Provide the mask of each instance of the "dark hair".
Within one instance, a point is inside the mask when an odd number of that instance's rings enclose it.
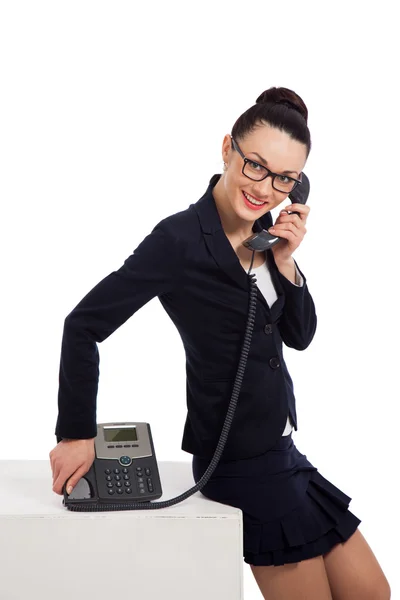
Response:
[[[234,139],[239,141],[258,127],[266,123],[287,133],[292,138],[306,145],[307,149],[307,159],[311,149],[311,138],[307,123],[308,115],[308,111],[306,106],[301,97],[291,90],[284,87],[272,87],[265,91],[257,98],[256,103],[248,109],[238,118],[233,127],[231,134]]]

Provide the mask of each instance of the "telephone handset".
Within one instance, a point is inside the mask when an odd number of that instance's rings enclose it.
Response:
[[[242,244],[252,250],[259,251],[267,250],[279,242],[282,238],[278,236],[274,235],[263,229],[261,232],[255,233],[245,240]],[[305,204],[309,195],[310,189],[310,183],[308,178],[303,171],[302,174],[302,182],[296,186],[289,196],[293,203]],[[290,214],[299,214],[298,212],[294,211]]]
[[[247,320],[238,367],[226,416],[214,454],[205,472],[196,485],[174,498],[159,502],[150,502],[162,495],[161,485],[149,423],[105,423],[97,425],[97,435],[95,439],[95,459],[90,469],[78,482],[69,496],[63,484],[64,504],[71,511],[115,511],[141,509],[157,509],[169,507],[186,499],[203,488],[210,478],[219,461],[226,443],[235,412],[241,388],[253,331],[258,291],[255,274],[251,272],[251,266],[248,273],[249,279],[249,302]],[[247,238],[242,244],[254,251],[264,251],[283,239],[264,230]],[[310,183],[303,171],[302,182],[288,195],[293,203],[305,204],[309,195]]]

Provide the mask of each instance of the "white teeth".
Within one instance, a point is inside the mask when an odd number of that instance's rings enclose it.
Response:
[[[266,203],[257,201],[244,192],[243,192],[245,196],[251,203],[259,206],[264,204]]]

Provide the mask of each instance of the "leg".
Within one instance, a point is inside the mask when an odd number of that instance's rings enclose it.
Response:
[[[345,542],[337,545],[323,557],[326,571],[332,592],[333,600],[389,600],[391,596],[390,586],[376,558],[359,529]]]
[[[325,570],[324,561],[322,555],[314,558],[308,559],[297,563],[287,564],[280,566],[258,566],[250,565],[254,576],[263,596],[265,600],[332,600],[329,584]]]

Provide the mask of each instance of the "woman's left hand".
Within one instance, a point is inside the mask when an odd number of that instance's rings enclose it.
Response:
[[[290,259],[293,253],[298,247],[302,241],[307,230],[305,226],[310,210],[310,206],[297,203],[293,203],[285,207],[280,213],[273,227],[267,229],[271,234],[283,238],[271,248],[275,261],[286,261]],[[290,214],[286,213],[287,210],[299,212],[301,215]]]

